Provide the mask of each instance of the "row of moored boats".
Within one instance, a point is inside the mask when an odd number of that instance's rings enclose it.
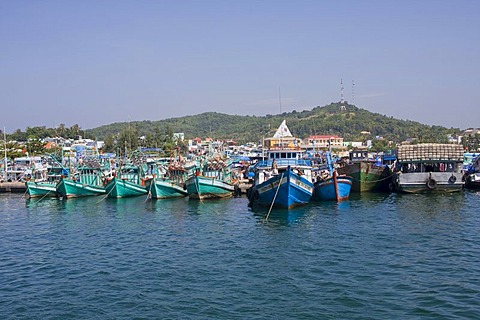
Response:
[[[350,152],[350,158],[333,162],[331,152],[323,152],[321,157],[306,157],[304,151],[281,143],[284,136],[276,136],[278,143],[270,145],[265,157],[253,163],[242,163],[235,159],[225,158],[220,154],[193,158],[188,161],[179,154],[169,159],[156,160],[153,158],[139,157],[128,160],[117,160],[110,158],[80,158],[68,159],[68,165],[63,161],[57,161],[58,166],[52,166],[42,179],[32,179],[26,182],[27,193],[28,197],[60,197],[65,198],[95,196],[118,198],[144,195],[152,199],[187,197],[194,199],[224,198],[240,194],[240,183],[243,178],[251,178],[246,192],[251,206],[259,206],[289,208],[315,201],[342,201],[348,199],[351,192],[390,191],[411,193],[434,192],[455,192],[467,187],[480,188],[480,157],[474,157],[468,169],[463,166],[464,155],[462,146],[451,144],[421,144],[400,146],[389,164],[366,159],[366,155],[359,151]],[[283,122],[277,133],[290,132]]]

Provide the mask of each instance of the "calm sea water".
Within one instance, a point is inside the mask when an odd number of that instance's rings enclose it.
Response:
[[[373,194],[353,197],[348,202],[316,204],[289,211],[276,211],[265,222],[266,211],[254,212],[248,207],[246,198],[199,202],[186,200],[146,201],[144,197],[116,200],[99,198],[63,200],[25,200],[21,195],[1,194],[0,200],[0,319],[356,319],[480,319],[480,192],[466,192],[448,195],[417,195]]]

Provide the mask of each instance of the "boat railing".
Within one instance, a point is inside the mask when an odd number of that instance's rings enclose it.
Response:
[[[275,159],[277,166],[306,166],[310,167],[311,166],[311,162],[310,160],[300,159]],[[265,160],[259,161],[256,167],[258,168],[271,167],[273,166],[273,160],[269,159],[271,160]]]

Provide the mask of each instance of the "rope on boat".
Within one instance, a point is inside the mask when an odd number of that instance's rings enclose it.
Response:
[[[102,200],[101,198],[97,203],[101,202],[102,201],[106,198],[107,198],[110,193],[115,189],[113,187],[103,198],[102,196]]]
[[[374,183],[378,182],[383,181],[390,178],[396,174],[397,173],[392,173],[392,174],[384,178],[376,180],[365,180],[357,179],[351,176],[349,176],[353,179],[352,180],[358,181],[366,183]]]
[[[280,187],[282,183],[284,172],[282,172],[281,179],[280,177],[279,184],[276,191],[272,202],[270,208],[266,217],[266,221],[268,221],[269,216],[273,207],[275,201]]]
[[[155,182],[153,178],[152,181],[150,183],[150,188],[149,188],[147,196],[144,202],[145,203],[150,197],[151,199],[151,190],[154,183]]]
[[[38,200],[37,201],[37,202],[43,200],[51,191],[50,189],[47,193]]]
[[[198,196],[200,203],[203,204],[203,201],[200,194],[199,189],[197,183],[198,185],[198,175],[195,180],[195,186]]]

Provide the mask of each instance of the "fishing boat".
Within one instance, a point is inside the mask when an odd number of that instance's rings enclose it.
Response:
[[[63,177],[58,183],[56,187],[58,193],[64,198],[81,197],[103,195],[107,192],[103,186],[102,173],[101,168],[97,168],[88,166],[81,166],[76,169],[74,173],[72,173],[71,177]]]
[[[352,178],[348,176],[339,176],[333,164],[330,152],[327,152],[327,165],[328,169],[323,170],[318,173],[316,177],[316,181],[314,185],[313,199],[319,201],[335,201],[340,202],[348,199],[350,194],[352,183]]]
[[[471,163],[465,170],[464,181],[465,179],[465,187],[469,189],[480,189],[480,155],[478,155],[473,159]]]
[[[189,195],[186,189],[185,182],[189,174],[189,168],[194,168],[194,163],[190,166],[180,162],[181,161],[175,161],[164,167],[159,170],[158,169],[151,173],[151,177],[145,180],[145,187],[152,199],[161,199],[185,197]]]
[[[104,195],[106,192],[103,185],[104,173],[110,171],[110,163],[107,159],[101,158],[96,148],[92,146],[84,144],[77,144],[72,147],[62,147],[62,165],[67,166],[69,174],[62,177],[57,185],[57,192],[64,198],[71,198]]]
[[[140,170],[139,166],[133,165],[124,165],[116,172],[114,176],[105,180],[106,183],[105,188],[108,197],[115,198],[131,197],[134,196],[144,195],[148,193],[144,185],[141,185],[141,177]]]
[[[290,159],[282,158],[284,159],[276,159],[259,162],[255,169],[255,175],[253,185],[249,190],[248,194],[251,205],[270,206],[289,209],[301,205],[307,204],[311,199],[313,192],[313,184],[311,180],[312,177],[310,164],[308,160]]]
[[[449,144],[418,144],[416,145],[403,145],[398,147],[397,158],[397,164],[395,169],[394,186],[397,191],[408,193],[454,192],[461,191],[464,185],[462,169],[463,169],[463,148],[461,145]]]
[[[313,193],[312,170],[311,161],[302,159],[303,153],[296,145],[296,140],[291,134],[284,120],[273,137],[267,139],[268,147],[267,156],[267,160],[260,161],[255,165],[253,186],[249,190],[247,194],[250,202],[250,206],[266,206],[289,209],[300,205],[304,205],[310,202]]]
[[[348,162],[343,162],[337,169],[338,174],[352,177],[352,183],[351,192],[360,193],[376,191],[387,191],[392,174],[390,168],[387,166],[374,160],[368,159],[368,151],[350,151]]]
[[[57,191],[56,186],[61,177],[68,175],[68,170],[62,167],[59,162],[55,159],[53,155],[51,155],[45,159],[45,163],[36,164],[33,168],[30,180],[25,181],[26,193],[25,193],[27,198],[50,197],[58,197],[59,195]]]
[[[25,182],[26,192],[26,196],[27,198],[50,197],[57,197],[58,195],[55,182],[30,180]]]
[[[232,179],[231,169],[229,164],[217,154],[207,159],[201,160],[195,169],[194,173],[189,176],[185,182],[185,185],[189,198],[202,200],[205,199],[210,199],[231,197],[236,189]]]

